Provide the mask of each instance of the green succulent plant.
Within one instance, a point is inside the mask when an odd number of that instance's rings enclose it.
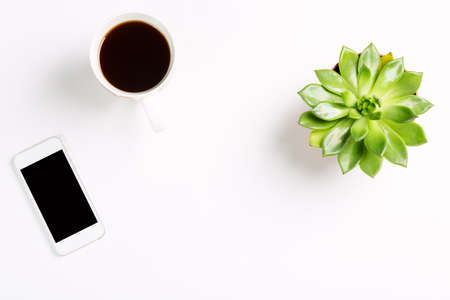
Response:
[[[407,146],[417,146],[427,142],[423,128],[413,121],[417,116],[424,113],[433,106],[429,101],[416,95],[422,79],[422,73],[410,71],[405,71],[403,58],[394,59],[391,53],[382,57],[372,43],[360,54],[344,46],[341,51],[338,64],[335,69],[322,69],[315,72],[321,84],[310,84],[298,92],[306,104],[312,108],[301,115],[298,123],[302,126],[313,130],[310,134],[309,142],[311,146],[322,148],[323,156],[337,155],[339,166],[344,174],[351,170],[359,164],[361,170],[371,177],[375,176],[381,169],[383,158],[395,164],[406,167],[408,158]]]

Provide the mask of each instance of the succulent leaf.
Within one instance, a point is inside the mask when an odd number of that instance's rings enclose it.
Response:
[[[359,56],[357,52],[347,47],[343,46],[340,54],[339,61],[339,69],[342,77],[348,81],[352,85],[353,89],[357,87],[357,68]]]
[[[358,61],[358,90],[360,95],[367,95],[370,91],[374,83],[379,71],[381,66],[380,57],[378,51],[372,43],[362,52]]]
[[[386,64],[390,61],[394,59],[394,58],[391,52],[389,53],[385,55],[384,55],[380,58],[381,68],[383,68],[385,64]]]
[[[384,128],[386,133],[387,145],[386,150],[383,156],[392,163],[406,167],[407,167],[408,154],[406,146],[404,142],[400,136],[386,124],[384,124]]]
[[[411,146],[416,146],[421,145],[426,143],[427,141],[425,134],[421,126],[414,122],[403,124],[398,123],[386,120],[385,121],[392,129],[398,133],[405,143],[406,145]]]
[[[354,122],[351,128],[351,134],[354,140],[356,141],[360,141],[365,138],[368,133],[369,129],[368,128],[368,122],[367,118],[363,117]]]
[[[331,103],[321,103],[312,109],[312,113],[317,117],[324,120],[329,121],[331,121],[339,119],[346,116],[349,112],[348,108],[342,105]]]
[[[416,93],[421,83],[422,77],[422,73],[409,71],[405,71],[402,75],[400,79],[394,83],[391,87],[381,98],[381,102],[388,101],[392,99],[398,98],[409,95],[412,95]]]
[[[352,108],[349,111],[348,117],[352,119],[356,119],[356,120],[362,117],[362,116],[356,109]]]
[[[298,123],[303,127],[316,130],[317,129],[327,129],[332,127],[336,125],[337,121],[326,121],[318,118],[310,111],[306,111],[301,115],[299,120]]]
[[[351,92],[349,91],[345,91],[342,96],[343,101],[345,105],[345,106],[349,107],[353,107],[357,102],[358,100],[355,95]]]
[[[381,168],[382,164],[383,158],[365,149],[364,153],[360,161],[360,166],[361,170],[369,176],[373,178],[374,178]]]
[[[344,174],[353,169],[359,162],[362,156],[364,148],[363,143],[354,141],[352,138],[348,138],[346,143],[338,155],[338,162],[342,171]]]
[[[376,74],[378,71],[380,67],[380,56],[378,51],[372,42],[369,46],[364,49],[360,56],[358,63],[358,72],[360,72],[363,66],[367,66],[371,72]]]
[[[423,144],[427,142],[424,131],[418,124],[411,122],[418,116],[428,111],[433,105],[427,100],[416,95],[422,79],[422,73],[404,70],[403,58],[395,59],[391,53],[380,57],[375,45],[371,44],[360,54],[344,46],[341,51],[339,58],[339,70],[319,70],[315,71],[321,84],[309,84],[298,93],[306,104],[310,106],[311,110],[303,113],[298,121],[300,125],[313,130],[310,134],[309,139],[311,147],[321,147],[323,156],[336,155],[341,170],[345,174],[359,164],[362,171],[373,178],[379,171],[385,158],[392,163],[406,167],[408,159],[407,146],[414,146]]]
[[[330,130],[329,129],[327,130],[315,130],[310,133],[309,142],[310,146],[318,148],[320,148],[322,147],[322,143],[324,139],[328,134]]]
[[[343,119],[338,122],[330,131],[324,139],[322,143],[322,150],[323,156],[328,156],[337,154],[341,151],[346,141],[350,134],[350,128],[354,120],[348,119]]]
[[[396,122],[401,123],[406,123],[411,121],[415,119],[416,115],[412,110],[412,109],[407,106],[399,105],[390,105],[392,106],[388,106],[383,109],[383,118]]]
[[[373,120],[380,120],[382,116],[382,112],[381,111],[378,111],[368,114],[368,119]]]
[[[386,135],[384,129],[380,126],[379,121],[369,120],[368,125],[369,130],[364,140],[364,143],[367,149],[380,157],[383,156],[387,146],[387,142]]]
[[[358,73],[358,91],[359,95],[367,95],[371,89],[372,79],[374,76],[370,70],[367,66],[363,66],[359,72]]]
[[[399,58],[391,61],[386,64],[382,69],[376,80],[373,90],[372,94],[378,98],[384,95],[392,86],[396,81],[400,79],[404,71],[404,67],[403,58]]]
[[[336,103],[343,103],[342,98],[339,96],[330,92],[324,88],[319,84],[309,84],[304,88],[300,91],[298,93],[304,101],[308,106],[313,107],[323,102]]]
[[[321,70],[317,70],[315,71],[316,75],[323,86],[324,87],[330,91],[339,95],[341,95],[346,91],[351,91],[352,89],[348,82],[340,75],[336,72],[332,70],[327,69],[323,69]]]
[[[388,102],[382,103],[385,105],[383,106],[396,105],[400,105],[409,107],[414,113],[414,114],[419,115],[424,113],[430,109],[433,105],[432,103],[421,97],[419,97],[415,95],[410,95],[406,96],[394,99]]]

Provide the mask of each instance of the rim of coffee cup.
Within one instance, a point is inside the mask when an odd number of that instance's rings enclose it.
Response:
[[[90,52],[90,62],[91,68],[95,76],[105,89],[118,96],[130,99],[138,100],[153,93],[164,85],[167,81],[171,73],[175,54],[173,42],[170,34],[165,26],[157,19],[147,14],[135,12],[127,12],[116,16],[110,19],[98,30],[91,43]],[[101,69],[99,56],[102,43],[107,33],[116,26],[127,21],[142,21],[154,27],[163,34],[168,43],[170,52],[170,60],[168,69],[162,80],[155,86],[147,90],[139,92],[127,92],[119,89],[112,85],[105,77]]]

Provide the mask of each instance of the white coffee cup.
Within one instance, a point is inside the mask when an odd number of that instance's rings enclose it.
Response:
[[[155,132],[161,132],[164,128],[162,122],[155,111],[156,107],[153,103],[155,99],[146,99],[161,89],[167,82],[172,70],[174,59],[174,45],[171,37],[165,26],[160,22],[154,18],[148,15],[140,13],[125,13],[113,18],[102,27],[95,36],[92,42],[90,50],[90,63],[94,74],[101,84],[109,91],[115,95],[128,101],[140,104],[143,108],[149,121],[151,126]],[[155,28],[164,36],[168,43],[170,51],[170,61],[168,69],[162,80],[155,86],[147,90],[140,92],[129,92],[121,90],[112,85],[105,77],[102,72],[100,62],[100,52],[103,41],[108,32],[114,27],[128,21],[139,21],[147,23]]]

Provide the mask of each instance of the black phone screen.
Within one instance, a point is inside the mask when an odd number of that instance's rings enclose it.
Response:
[[[60,150],[20,170],[54,239],[56,243],[98,222],[77,179],[63,151],[64,150]]]

